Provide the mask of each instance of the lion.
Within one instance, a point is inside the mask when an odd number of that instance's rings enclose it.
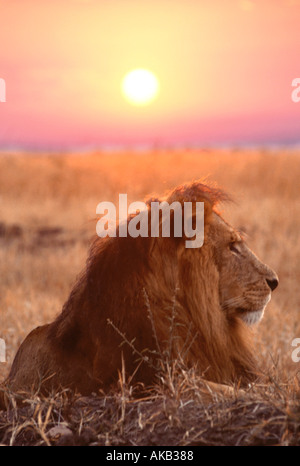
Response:
[[[251,326],[261,320],[272,291],[278,286],[278,277],[272,269],[260,261],[247,245],[240,233],[226,222],[217,208],[220,203],[230,199],[221,189],[195,181],[179,186],[167,193],[163,199],[169,202],[204,202],[204,243],[200,248],[186,248],[184,238],[171,233],[169,237],[119,237],[95,238],[91,246],[85,268],[78,278],[61,312],[53,322],[36,328],[24,340],[16,354],[6,384],[14,392],[52,391],[67,388],[83,394],[108,390],[117,383],[120,373],[125,373],[127,378],[146,387],[157,383],[159,360],[166,353],[171,358],[179,358],[188,367],[195,367],[211,384],[246,385],[258,376],[258,366],[252,340]],[[147,205],[151,216],[151,207],[149,199]]]

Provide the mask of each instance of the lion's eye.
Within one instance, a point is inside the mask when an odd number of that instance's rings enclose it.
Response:
[[[231,242],[229,245],[229,249],[233,252],[237,254],[241,254],[239,253],[241,252],[237,243],[235,242]]]

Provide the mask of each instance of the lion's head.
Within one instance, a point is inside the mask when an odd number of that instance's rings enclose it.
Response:
[[[228,319],[235,318],[240,318],[249,325],[259,322],[263,316],[265,308],[271,297],[271,292],[278,286],[278,279],[276,274],[266,265],[262,263],[246,244],[241,237],[241,235],[221,219],[216,213],[211,229],[213,239],[214,247],[217,252],[216,257],[216,263],[219,273],[220,304]]]
[[[278,283],[276,274],[258,259],[246,245],[239,233],[226,223],[216,209],[216,205],[228,197],[220,190],[196,182],[175,188],[164,199],[170,204],[174,202],[204,202],[204,245],[199,248],[189,249],[185,247],[185,239],[171,233],[171,237],[117,237],[97,238],[91,248],[86,267],[74,287],[61,313],[54,322],[34,331],[25,339],[16,356],[10,376],[14,388],[27,388],[47,377],[47,384],[73,387],[84,393],[107,387],[116,380],[123,363],[128,374],[134,374],[134,380],[152,384],[155,380],[155,363],[146,363],[167,352],[170,357],[181,358],[188,366],[195,365],[209,380],[225,383],[251,379],[257,369],[248,326],[260,320],[271,293]],[[151,217],[151,205],[149,200],[149,213]]]

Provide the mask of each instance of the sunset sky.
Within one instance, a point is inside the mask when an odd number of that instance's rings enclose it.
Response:
[[[0,77],[6,82],[6,102],[0,102],[0,148],[54,149],[130,145],[152,145],[287,144],[300,142],[300,104],[291,100],[293,78],[300,77],[300,0],[21,0],[0,0]],[[159,81],[159,95],[147,105],[135,107],[123,97],[121,86],[125,74],[136,68],[144,68],[153,72]]]

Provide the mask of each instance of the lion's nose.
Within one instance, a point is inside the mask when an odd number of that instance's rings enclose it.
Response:
[[[274,279],[266,279],[266,281],[272,292],[273,291],[277,288],[277,287],[279,283],[278,279],[276,278],[272,278]]]

